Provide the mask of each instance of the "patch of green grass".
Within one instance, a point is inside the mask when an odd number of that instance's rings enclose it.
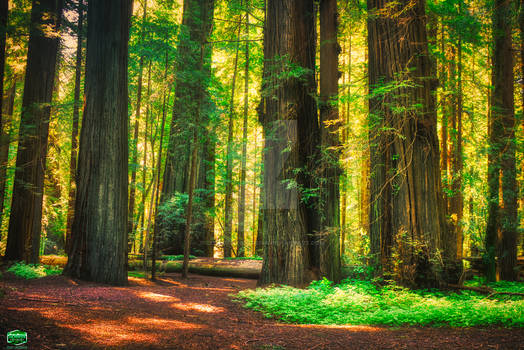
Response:
[[[184,258],[184,256],[182,255],[163,255],[165,256],[161,256],[160,260],[175,261],[179,260],[183,260]],[[190,260],[191,259],[195,259],[196,257],[197,256],[189,255]]]
[[[229,257],[223,259],[225,260],[263,260],[263,257],[257,256],[252,256],[250,257]]]
[[[393,326],[406,325],[467,327],[496,325],[508,327],[524,327],[524,300],[520,297],[503,297],[494,299],[472,291],[450,292],[434,290],[411,290],[394,285],[379,287],[368,281],[354,280],[346,280],[335,286],[330,281],[325,280],[313,282],[307,289],[299,289],[286,286],[277,286],[241,291],[236,296],[237,300],[245,302],[245,306],[261,312],[267,317],[274,317],[286,322],[311,324],[389,325]],[[492,285],[495,290],[516,292],[524,290],[524,283],[511,283],[505,282]]]
[[[33,279],[48,276],[54,275],[58,275],[62,273],[62,269],[59,267],[45,265],[33,264],[26,264],[23,262],[17,262],[8,268],[7,271],[19,277],[26,279]]]

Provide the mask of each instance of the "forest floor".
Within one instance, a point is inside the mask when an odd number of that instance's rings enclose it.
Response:
[[[130,277],[128,286],[116,287],[73,280],[63,276],[51,276],[34,280],[26,280],[5,276],[0,282],[0,349],[6,345],[6,332],[17,329],[27,332],[28,338],[27,349],[88,349],[111,348],[140,349],[379,349],[524,349],[524,329],[482,328],[461,329],[457,328],[344,326],[295,325],[264,318],[262,314],[242,307],[240,303],[233,301],[231,295],[243,289],[256,287],[256,280],[191,275],[185,280],[175,273],[163,275],[157,282]]]

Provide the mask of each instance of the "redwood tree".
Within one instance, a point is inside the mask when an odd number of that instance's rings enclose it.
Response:
[[[492,79],[491,109],[489,127],[488,180],[489,193],[488,202],[488,219],[486,231],[486,250],[488,265],[487,274],[488,280],[494,281],[497,276],[505,280],[517,280],[516,268],[518,227],[517,209],[516,161],[515,156],[516,148],[515,131],[516,123],[514,109],[514,88],[512,83],[507,83],[513,81],[513,60],[511,30],[511,0],[496,0],[493,13],[493,47],[492,60],[493,64]],[[497,272],[495,258],[498,257],[499,266]]]
[[[440,272],[448,267],[446,263],[455,256],[456,252],[443,249],[446,245],[442,238],[447,237],[439,164],[439,152],[436,125],[436,111],[433,91],[435,87],[428,50],[428,43],[426,31],[425,0],[410,1],[368,0],[369,87],[371,98],[369,102],[370,117],[371,172],[370,225],[370,236],[372,252],[377,256],[382,272],[390,275],[406,285],[435,287],[446,277]]]
[[[48,140],[50,111],[59,43],[58,32],[63,4],[63,0],[33,0],[31,14],[30,34],[29,38],[27,60],[19,135],[19,142],[17,156],[7,244],[5,257],[9,260],[23,260],[29,263],[39,263],[39,255],[42,209],[43,189]]]
[[[315,21],[313,0],[296,1],[292,0],[267,0],[264,40],[264,52],[263,95],[259,110],[259,117],[264,129],[265,136],[263,205],[264,259],[259,284],[280,283],[299,286],[308,282],[307,270],[317,266],[314,262],[318,257],[311,256],[316,254],[313,238],[318,230],[318,220],[312,200],[314,196],[313,182],[311,176],[320,140],[320,135],[315,98],[316,85],[314,72],[315,64]]]
[[[77,194],[75,204],[75,215],[72,228],[72,247],[65,273],[73,277],[105,283],[121,285],[127,282],[126,256],[127,234],[128,155],[128,81],[127,70],[129,27],[131,0],[116,0],[112,1],[90,0],[88,7],[88,19],[85,106],[80,142],[77,179]]]

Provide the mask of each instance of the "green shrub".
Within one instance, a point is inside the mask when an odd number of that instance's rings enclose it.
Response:
[[[58,267],[44,265],[32,264],[26,264],[23,262],[17,262],[8,268],[8,272],[12,273],[17,276],[26,279],[32,279],[39,278],[52,275],[58,275],[62,273],[62,269]]]
[[[250,257],[229,257],[223,258],[226,260],[263,260],[263,257],[257,256],[252,256]]]
[[[182,260],[184,259],[184,255],[182,254],[178,254],[180,255],[165,255],[161,256],[160,260],[175,261]],[[190,260],[191,259],[195,259],[197,257],[193,255],[189,255]]]
[[[329,280],[315,281],[306,289],[299,289],[286,286],[274,286],[261,289],[242,291],[236,295],[237,300],[245,302],[245,307],[252,308],[263,313],[267,317],[275,317],[286,322],[309,324],[397,325],[418,325],[463,327],[497,325],[509,327],[524,327],[524,302],[521,297],[502,297],[498,299],[490,298],[472,291],[463,291],[459,293],[434,290],[410,290],[393,284],[379,287],[368,281],[354,280],[346,280],[338,285],[333,285]],[[502,283],[495,286],[498,291],[516,290],[523,291],[524,283]]]

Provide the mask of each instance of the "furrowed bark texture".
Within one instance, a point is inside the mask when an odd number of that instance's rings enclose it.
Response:
[[[434,89],[427,41],[425,15],[425,1],[395,1],[369,0],[368,5],[369,85],[371,97],[369,104],[370,117],[371,173],[370,229],[372,252],[378,256],[383,273],[391,275],[403,284],[424,287],[437,286],[443,277],[438,250],[442,248],[442,235],[446,228],[441,188],[435,102],[433,94]],[[379,88],[388,84],[387,93]],[[444,263],[449,258],[443,255]]]
[[[75,202],[75,215],[72,228],[73,243],[70,256],[64,272],[70,276],[87,280],[118,285],[127,284],[127,226],[128,164],[128,83],[127,69],[129,26],[129,15],[132,3],[128,0],[103,1],[91,0],[88,7],[88,19],[85,106],[80,142],[77,183],[77,194]]]
[[[263,98],[259,107],[259,112],[265,135],[264,170],[264,198],[261,202],[263,219],[264,247],[264,261],[259,284],[279,283],[300,286],[308,282],[307,269],[318,265],[312,263],[311,255],[319,250],[312,244],[319,227],[319,217],[308,195],[313,183],[311,173],[320,141],[320,135],[314,95],[316,88],[314,72],[315,64],[315,40],[314,1],[282,1],[268,0],[266,11],[263,86]]]
[[[55,72],[59,42],[58,31],[63,4],[62,0],[34,0],[32,4],[31,17],[31,23],[24,88],[17,157],[6,252],[6,259],[11,260],[23,260],[29,263],[38,263],[41,227],[43,190],[48,141],[50,110],[55,76]]]

